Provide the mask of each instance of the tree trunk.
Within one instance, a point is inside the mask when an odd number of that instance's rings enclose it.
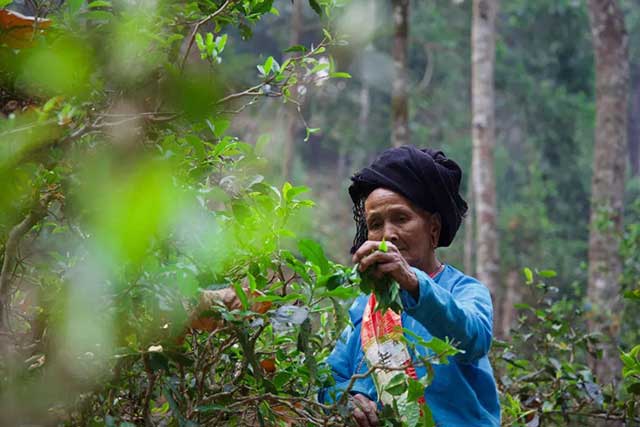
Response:
[[[291,172],[293,165],[295,150],[295,140],[299,125],[296,107],[295,103],[288,103],[286,123],[286,131],[284,141],[284,149],[282,165],[282,176],[283,180],[287,181],[291,179]],[[299,0],[292,3],[291,22],[291,30],[289,44],[291,46],[296,45],[300,43],[303,20],[302,7],[303,3]],[[298,101],[303,101],[299,97]]]
[[[596,78],[596,121],[590,223],[588,296],[594,307],[594,315],[590,324],[592,331],[599,331],[612,338],[613,342],[604,345],[602,361],[594,361],[595,373],[605,384],[620,375],[620,362],[616,348],[616,339],[618,335],[618,323],[614,317],[620,312],[619,279],[622,269],[621,260],[618,253],[622,226],[624,183],[626,162],[627,96],[629,79],[628,56],[628,39],[621,10],[615,0],[589,0],[588,5],[595,56]]]
[[[501,339],[507,339],[510,335],[510,329],[516,316],[516,312],[514,305],[519,301],[521,297],[518,286],[519,284],[520,276],[519,272],[515,270],[510,270],[506,276],[504,297],[501,300],[500,315],[498,320],[497,337]]]
[[[479,280],[488,286],[494,298],[498,287],[499,260],[498,251],[498,236],[496,222],[497,211],[496,204],[496,191],[494,165],[495,132],[494,125],[494,72],[495,50],[495,23],[499,0],[473,0],[472,49],[472,179],[476,217],[477,248],[476,255],[476,273]]]
[[[408,111],[408,67],[407,60],[409,25],[409,0],[392,0],[392,10],[394,25],[393,64],[394,74],[392,84],[392,146],[397,147],[404,145],[409,144]]]
[[[631,89],[628,119],[628,142],[631,176],[634,177],[640,175],[640,63],[632,64],[631,80],[630,85]]]
[[[474,222],[475,208],[473,200],[473,186],[471,182],[469,182],[467,192],[467,198],[469,207],[468,210],[467,215],[464,221],[464,245],[463,262],[466,275],[475,276],[474,265],[474,249],[475,245],[474,232]]]
[[[367,145],[368,129],[369,124],[370,104],[370,89],[368,83],[365,81],[363,81],[360,91],[360,109],[358,121],[358,141],[363,147]]]

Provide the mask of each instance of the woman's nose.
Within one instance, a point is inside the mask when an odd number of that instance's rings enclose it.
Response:
[[[384,236],[385,241],[387,241],[395,244],[398,240],[398,235],[396,227],[389,223],[386,223],[384,229],[383,238]]]

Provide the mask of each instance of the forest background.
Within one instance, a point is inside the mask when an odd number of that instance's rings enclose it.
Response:
[[[478,248],[485,244],[472,187],[473,143],[473,17],[482,1],[311,1],[83,2],[0,1],[4,8],[47,20],[14,21],[2,15],[0,197],[2,377],[2,415],[5,424],[130,425],[343,425],[349,416],[345,405],[322,406],[313,400],[317,389],[330,381],[322,362],[346,321],[345,310],[358,289],[350,275],[349,251],[354,228],[347,190],[350,176],[398,141],[398,124],[406,110],[408,142],[442,150],[465,170],[461,189],[472,209],[453,246],[438,252],[442,259],[471,275],[484,274]],[[576,425],[637,423],[640,373],[637,303],[640,279],[640,1],[514,0],[500,3],[495,24],[493,163],[478,163],[494,173],[496,271],[490,277],[496,313],[494,363],[502,396],[503,425]],[[589,10],[601,2],[620,10],[628,36],[628,71],[623,152],[613,145],[607,149],[625,160],[623,205],[594,218],[591,208],[597,128],[596,61]],[[590,295],[590,234],[602,229],[611,231],[612,296],[599,300]],[[242,307],[216,305],[203,292],[231,286],[241,295]],[[445,362],[449,347],[439,342],[429,363]],[[409,425],[430,425],[423,413],[414,409]],[[405,7],[407,28],[394,21],[396,7]],[[398,99],[398,80],[404,66],[406,91]],[[598,355],[611,370],[598,371]]]

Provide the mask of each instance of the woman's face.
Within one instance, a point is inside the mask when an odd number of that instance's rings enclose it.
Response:
[[[431,214],[417,207],[403,196],[388,189],[378,188],[369,195],[365,202],[365,214],[368,231],[368,239],[378,241],[385,240],[395,245],[409,264],[415,267],[421,268],[437,245],[440,231],[440,220],[438,215]]]

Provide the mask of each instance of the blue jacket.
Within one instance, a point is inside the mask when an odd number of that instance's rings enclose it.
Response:
[[[500,406],[492,369],[487,356],[492,340],[492,325],[493,319],[491,298],[488,289],[476,279],[465,275],[451,266],[446,266],[442,272],[433,279],[420,270],[414,268],[419,282],[419,297],[417,301],[406,291],[400,291],[404,309],[402,316],[403,327],[412,331],[427,341],[433,336],[443,339],[449,338],[458,343],[457,347],[465,352],[449,358],[448,365],[434,365],[434,380],[425,390],[425,399],[433,414],[434,420],[439,427],[489,427],[500,426]],[[327,404],[335,400],[347,386],[353,373],[365,373],[368,369],[364,356],[360,339],[362,315],[369,296],[361,295],[354,302],[350,310],[352,325],[346,328],[327,361],[332,369],[335,386],[320,391],[319,399]],[[371,376],[354,382],[351,393],[360,393],[377,402],[377,393]],[[425,376],[426,368],[416,365],[417,376]],[[418,352],[425,356],[427,350],[417,345]],[[409,340],[414,340],[409,336],[405,336]]]

